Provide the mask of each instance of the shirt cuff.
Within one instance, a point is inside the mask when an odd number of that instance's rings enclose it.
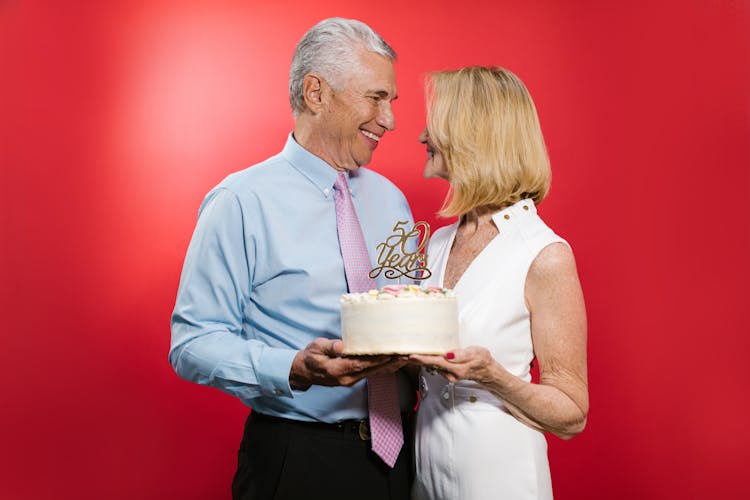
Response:
[[[293,392],[289,382],[289,377],[293,361],[298,351],[293,349],[264,347],[261,362],[262,367],[258,374],[258,379],[262,394],[269,396],[282,396],[293,397]]]

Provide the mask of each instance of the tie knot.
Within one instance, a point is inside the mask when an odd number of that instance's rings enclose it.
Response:
[[[348,185],[346,177],[344,173],[343,172],[339,172],[337,176],[336,180],[334,184],[334,189],[338,190],[343,192],[348,191]]]

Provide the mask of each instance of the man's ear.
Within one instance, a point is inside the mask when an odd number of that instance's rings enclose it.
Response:
[[[303,94],[304,100],[309,110],[315,114],[319,113],[322,109],[323,103],[323,94],[324,80],[318,75],[314,73],[307,73],[303,80]]]

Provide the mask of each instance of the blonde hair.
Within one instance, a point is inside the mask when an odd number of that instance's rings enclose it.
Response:
[[[427,106],[427,126],[430,139],[443,156],[449,173],[451,188],[439,213],[443,217],[462,215],[478,207],[499,209],[526,198],[538,203],[547,195],[551,179],[550,164],[536,110],[530,95],[521,80],[511,72],[499,67],[469,67],[453,71],[440,71],[429,75],[426,84]]]

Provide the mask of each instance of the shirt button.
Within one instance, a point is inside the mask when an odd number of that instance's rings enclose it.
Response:
[[[328,196],[330,192],[331,191],[327,188],[324,189],[324,193],[327,197]]]
[[[475,403],[477,401],[477,397],[474,395],[473,395],[469,397],[469,401],[472,403]]]
[[[504,215],[504,219],[508,220],[510,219],[510,215],[506,214]]]
[[[442,397],[443,399],[448,400],[450,397],[450,395],[448,391],[444,391],[446,392],[443,392]]]
[[[275,389],[274,392],[275,395],[280,395],[284,392],[283,391],[279,389]]]

